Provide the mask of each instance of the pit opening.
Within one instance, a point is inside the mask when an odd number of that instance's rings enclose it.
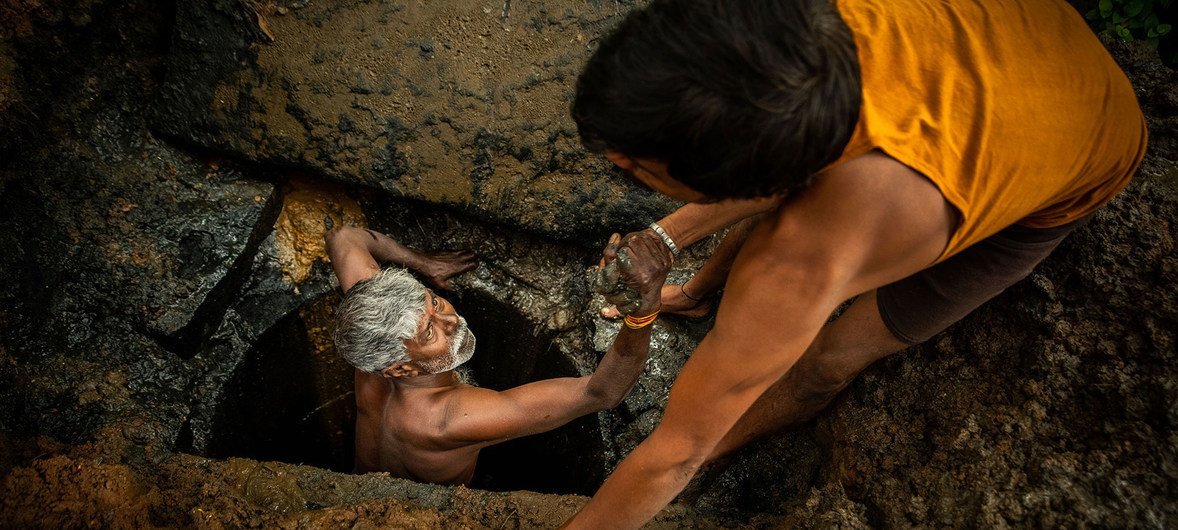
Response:
[[[205,449],[206,455],[221,458],[233,456],[305,464],[345,472],[352,470],[354,457],[354,429],[356,413],[353,388],[353,368],[336,355],[331,345],[331,327],[341,295],[333,292],[310,302],[282,319],[262,334],[223,387],[212,421]]]
[[[333,292],[311,302],[287,316],[262,335],[224,387],[211,426],[204,454],[221,458],[233,456],[311,465],[348,473],[353,468],[355,409],[351,368],[336,355],[331,343],[332,324],[340,296]],[[550,432],[505,442],[482,450],[472,487],[499,491],[522,490],[564,494],[592,494],[607,475],[608,449],[598,415],[588,415]],[[578,375],[571,362],[553,344],[554,333],[537,327],[516,309],[486,293],[472,291],[451,299],[478,338],[478,347],[467,367],[475,384],[498,391],[541,379]]]

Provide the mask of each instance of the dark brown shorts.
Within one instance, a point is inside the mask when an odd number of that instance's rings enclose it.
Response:
[[[883,322],[897,338],[912,344],[923,342],[964,317],[969,313],[1007,288],[1030,274],[1034,267],[1051,253],[1068,234],[1091,220],[1091,214],[1063,226],[1039,229],[1013,225],[938,264],[877,290],[877,302]]]

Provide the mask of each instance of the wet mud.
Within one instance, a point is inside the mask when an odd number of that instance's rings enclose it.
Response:
[[[559,526],[657,424],[676,373],[710,325],[710,320],[667,317],[654,324],[651,358],[639,383],[621,406],[550,432],[485,450],[472,488],[425,485],[380,474],[350,475],[354,414],[350,369],[335,356],[330,338],[338,290],[321,241],[338,224],[362,224],[424,250],[472,249],[481,262],[447,293],[480,339],[469,368],[475,383],[499,390],[540,378],[590,374],[621,324],[599,318],[594,269],[608,233],[642,227],[675,205],[632,187],[578,145],[566,113],[571,81],[596,38],[633,5],[629,2],[440,2],[429,10],[400,2],[132,2],[57,0],[0,4],[0,249],[0,399],[0,525],[27,528],[97,527],[304,528],[316,527],[543,528]],[[1133,82],[1150,125],[1151,149],[1133,184],[1026,279],[931,341],[872,366],[815,420],[748,448],[697,478],[681,499],[659,515],[651,527],[1169,527],[1178,522],[1178,354],[1178,256],[1175,252],[1178,174],[1178,76],[1145,47],[1107,42]],[[683,282],[718,243],[714,238],[681,254],[670,281]]]

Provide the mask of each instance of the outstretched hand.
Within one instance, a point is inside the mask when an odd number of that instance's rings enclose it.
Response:
[[[440,251],[423,253],[422,265],[419,271],[432,286],[445,290],[450,290],[452,286],[450,279],[455,276],[477,268],[478,260],[474,253],[470,251]]]
[[[672,255],[660,237],[650,229],[628,234],[623,238],[616,234],[612,235],[603,252],[603,257],[596,276],[596,290],[600,293],[623,314],[647,315],[659,310],[661,302],[660,291],[671,266]]]

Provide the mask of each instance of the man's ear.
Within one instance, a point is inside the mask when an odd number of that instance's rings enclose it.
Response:
[[[632,158],[618,151],[608,150],[605,155],[607,159],[621,169],[627,171],[633,170],[635,166],[635,163]]]
[[[412,363],[395,363],[381,370],[381,375],[387,379],[392,378],[415,377],[421,374],[421,369]]]

